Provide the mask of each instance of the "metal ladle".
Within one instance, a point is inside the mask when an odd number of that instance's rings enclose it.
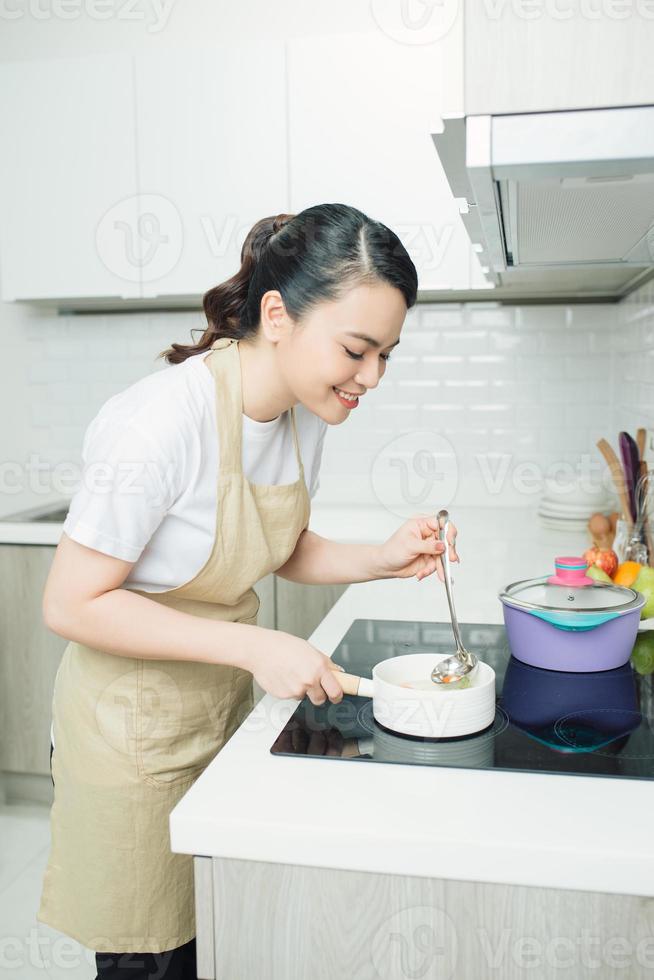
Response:
[[[453,600],[450,569],[449,544],[447,538],[447,534],[449,527],[449,515],[447,510],[441,510],[437,515],[439,523],[439,540],[443,541],[445,546],[442,557],[446,590],[456,648],[456,653],[441,660],[434,668],[431,673],[431,680],[436,684],[459,685],[464,678],[470,678],[478,663],[478,658],[463,647]]]

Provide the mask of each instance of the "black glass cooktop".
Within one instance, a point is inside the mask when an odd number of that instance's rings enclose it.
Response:
[[[504,625],[462,624],[463,645],[492,667],[496,675],[496,711],[493,723],[482,732],[458,738],[422,739],[391,733],[374,721],[371,699],[347,696],[338,704],[327,703],[316,708],[306,697],[299,705],[271,748],[272,754],[368,762],[375,762],[646,779],[654,779],[654,751],[652,674],[639,675],[631,660],[621,668],[593,673],[576,673],[551,671],[525,665],[510,654]],[[451,624],[362,619],[354,621],[332,656],[349,672],[370,678],[373,666],[383,659],[414,653],[453,653]],[[640,635],[636,644],[654,644],[654,634]]]

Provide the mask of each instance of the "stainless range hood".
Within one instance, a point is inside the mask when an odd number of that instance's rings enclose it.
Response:
[[[444,116],[442,133],[431,134],[454,196],[460,199],[460,212],[488,280],[496,288],[484,291],[484,298],[517,299],[560,297],[588,300],[618,300],[654,274],[654,104],[616,108],[495,115]]]

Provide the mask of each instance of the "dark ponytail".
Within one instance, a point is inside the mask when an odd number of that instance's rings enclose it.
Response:
[[[288,316],[297,321],[320,302],[335,301],[356,285],[384,282],[400,289],[408,309],[415,304],[418,284],[415,266],[397,235],[386,226],[353,207],[342,204],[323,204],[308,208],[296,215],[282,214],[261,219],[248,233],[241,250],[241,267],[233,277],[207,291],[202,300],[208,326],[196,345],[173,344],[160,354],[171,364],[177,364],[210,348],[219,336],[240,339],[255,335],[259,327],[261,298],[270,290],[280,291]]]

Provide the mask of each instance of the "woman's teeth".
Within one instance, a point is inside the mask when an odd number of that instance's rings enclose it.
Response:
[[[354,405],[358,403],[358,396],[348,393],[334,386],[334,390],[338,396],[349,404]]]

